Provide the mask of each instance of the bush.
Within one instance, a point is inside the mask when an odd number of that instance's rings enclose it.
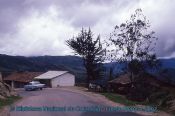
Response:
[[[127,99],[136,101],[140,101],[140,102],[145,100],[147,97],[147,96],[144,92],[137,88],[130,88],[129,92],[126,97],[127,97]]]
[[[19,96],[9,96],[11,97],[7,97],[6,99],[0,99],[0,109],[7,105],[13,104],[14,102],[22,98]]]
[[[141,82],[137,82],[139,83],[134,83],[134,87],[130,88],[128,94],[127,93],[127,98],[132,100],[139,101],[143,101],[147,99],[148,97],[149,99],[149,96],[157,90],[157,88],[153,86],[148,84],[149,83]]]
[[[171,102],[174,98],[175,100],[174,96],[170,95],[166,96],[166,97],[162,99],[161,107],[168,108],[169,108],[174,104]]]
[[[154,102],[158,100],[159,99],[166,98],[164,97],[168,96],[169,92],[168,91],[164,91],[162,90],[151,94],[148,99],[149,99],[149,102]]]

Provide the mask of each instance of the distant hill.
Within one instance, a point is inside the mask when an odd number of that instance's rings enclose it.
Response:
[[[171,58],[169,59],[161,59],[160,61],[162,65],[162,68],[166,69],[167,68],[175,68],[175,58]]]
[[[157,77],[157,79],[170,83],[174,85],[175,85],[175,58],[172,58],[168,59],[159,59],[161,65],[160,66],[158,69],[148,69],[147,71],[156,77]],[[117,76],[117,75],[125,72],[126,71],[125,69],[125,65],[126,67],[125,63],[122,63],[122,64],[115,62],[117,63],[109,63],[105,64],[105,67],[111,68],[109,67],[114,67],[114,71],[113,74]]]
[[[32,57],[16,56],[12,56],[0,54],[0,72],[5,72],[24,71],[37,71],[42,72],[40,71],[57,70],[67,70],[75,74],[78,79],[76,80],[81,81],[85,81],[85,69],[83,65],[83,61],[81,57],[75,56],[42,56]],[[162,65],[160,69],[160,73],[169,73],[168,75],[175,80],[175,59],[171,58],[173,59],[160,59],[160,61]],[[104,64],[104,68],[105,68],[107,73],[109,73],[109,68],[113,67],[114,69],[113,71],[114,75],[117,75],[124,72],[125,63],[121,64],[120,64],[116,62],[114,63],[106,63]]]
[[[65,69],[65,67],[69,67],[77,69],[79,69],[83,70],[82,64],[83,65],[82,59],[80,57],[72,56],[44,56],[32,57],[14,56],[2,55],[1,53],[0,58],[0,71],[39,71],[54,70],[58,70]]]
[[[157,79],[161,80],[168,83],[175,85],[175,59],[173,58],[169,58],[171,59],[160,59],[161,67],[160,65],[159,69],[156,70],[153,75],[157,77]]]
[[[81,58],[76,56],[46,56],[30,57],[16,56],[2,55],[1,53],[0,58],[0,72],[2,72],[5,74],[10,72],[19,71],[37,71],[41,72],[41,71],[56,70],[67,70],[75,74],[79,78],[78,81],[84,81],[82,80],[85,79],[80,76],[84,76],[85,70],[85,69],[83,66],[83,62]]]

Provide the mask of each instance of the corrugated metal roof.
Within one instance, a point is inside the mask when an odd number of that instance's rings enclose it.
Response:
[[[66,73],[69,71],[49,71],[45,73],[34,78],[37,79],[51,79]]]

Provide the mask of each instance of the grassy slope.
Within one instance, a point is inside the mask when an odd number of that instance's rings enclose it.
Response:
[[[142,105],[146,105],[149,103],[145,102],[138,102],[129,100],[125,98],[126,97],[118,94],[112,93],[102,93],[103,96],[104,94],[104,96],[112,101],[114,101],[114,102],[123,104],[129,106],[141,104]]]
[[[102,93],[102,95],[103,95],[110,100],[114,102],[123,104],[127,106],[142,105],[152,106],[156,106],[156,104],[147,102],[146,101],[144,102],[138,102],[129,100],[124,96],[114,93]],[[170,112],[167,111],[168,109],[164,107],[157,107],[158,109],[159,110],[169,113],[175,116],[175,112],[174,111]],[[172,92],[174,96],[175,94],[175,88],[172,89],[171,87],[171,94]]]
[[[12,96],[10,97],[9,97],[4,100],[0,99],[0,109],[1,109],[5,106],[13,104],[14,102],[22,98],[19,96]]]

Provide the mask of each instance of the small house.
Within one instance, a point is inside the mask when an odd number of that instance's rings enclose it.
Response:
[[[111,89],[111,91],[119,93],[124,94],[128,93],[129,89],[131,86],[131,82],[129,77],[129,73],[127,73],[122,75],[121,75],[115,79],[111,81],[108,82],[108,87],[110,91]],[[158,88],[159,87],[164,83],[162,82],[152,75],[148,73],[142,73],[140,76],[139,74],[134,83],[140,82],[138,83],[142,82],[142,84],[147,85]]]
[[[131,81],[130,80],[128,72],[127,74],[125,74],[121,75],[113,80],[109,81],[108,84],[108,90],[109,90],[113,92],[121,93],[122,94],[126,94],[128,91],[128,89],[131,85]]]
[[[75,76],[67,71],[49,71],[47,72],[35,77],[34,79],[39,81],[44,84],[46,84],[47,87],[52,87],[67,86],[74,86],[75,84]]]
[[[8,76],[3,78],[3,81],[8,84],[13,88],[23,88],[25,84],[26,85],[29,81],[30,83],[34,78],[35,77],[40,75],[44,72],[15,72],[13,73]]]

